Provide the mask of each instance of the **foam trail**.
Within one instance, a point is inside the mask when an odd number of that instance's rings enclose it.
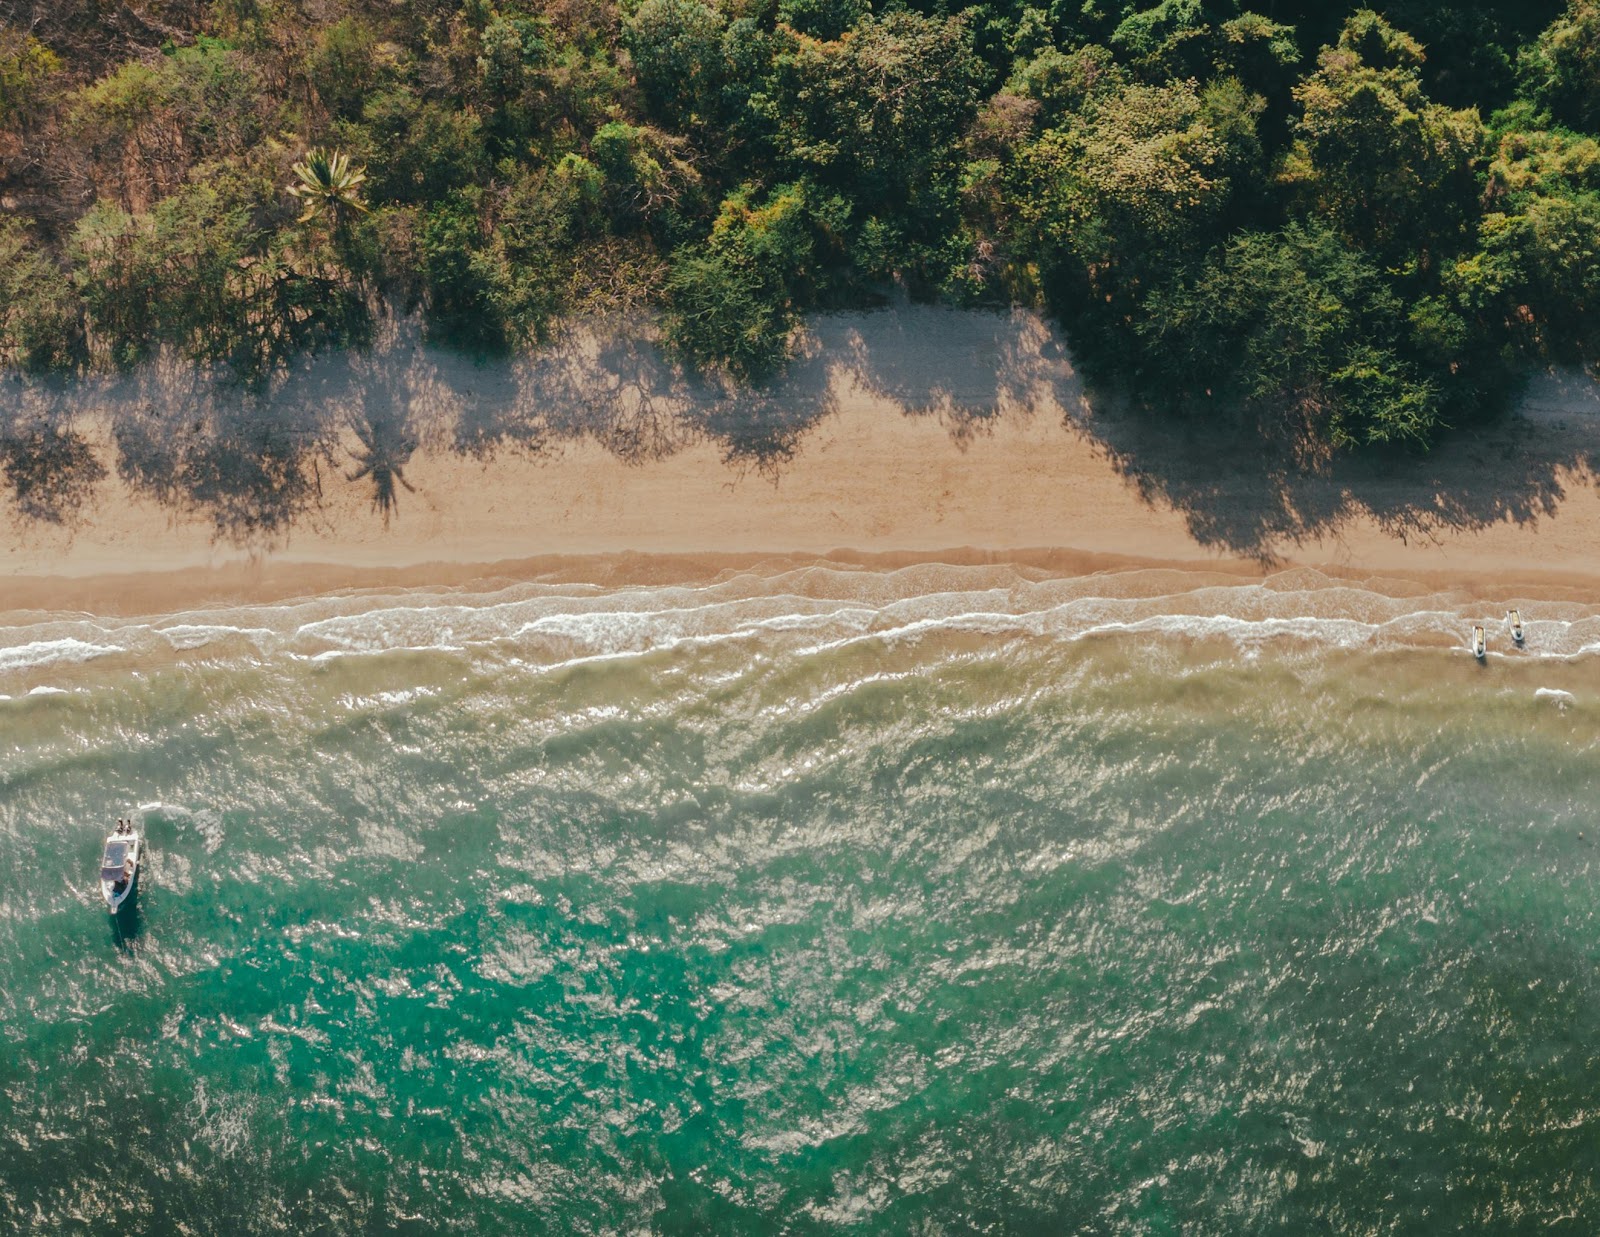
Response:
[[[0,672],[34,669],[58,665],[79,663],[127,651],[119,646],[97,644],[71,637],[41,640],[18,645],[0,646]]]

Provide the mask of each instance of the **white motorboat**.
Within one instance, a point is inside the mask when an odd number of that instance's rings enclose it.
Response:
[[[1509,612],[1512,639],[1516,645],[1520,646],[1524,643],[1525,633],[1519,609],[1514,609]]]
[[[100,870],[101,892],[108,908],[113,913],[117,912],[132,894],[137,881],[142,851],[143,838],[131,820],[119,821],[117,829],[106,838]]]
[[[1483,625],[1475,625],[1473,628],[1472,649],[1473,654],[1477,659],[1482,660],[1486,658],[1486,632]]]

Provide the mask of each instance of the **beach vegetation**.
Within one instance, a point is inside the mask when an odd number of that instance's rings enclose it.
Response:
[[[310,7],[233,0],[102,23],[86,5],[46,6],[26,30],[0,26],[0,364],[29,371],[130,368],[169,352],[261,385],[306,349],[361,342],[384,316],[420,312],[432,340],[488,356],[542,345],[568,316],[614,310],[655,315],[674,363],[735,384],[761,383],[786,367],[806,314],[902,295],[963,305],[1031,305],[1057,317],[1090,379],[1140,406],[1191,417],[1243,413],[1296,426],[1336,450],[1430,443],[1451,426],[1492,414],[1531,366],[1600,361],[1591,311],[1600,290],[1600,4],[1595,0],[1391,0],[1372,3],[1104,0],[1085,5],[699,0],[478,0],[410,5],[334,0]]]
[[[343,231],[357,215],[368,212],[362,197],[362,186],[366,179],[365,170],[353,167],[348,156],[342,152],[313,149],[291,168],[296,181],[289,186],[289,193],[304,203],[304,209],[298,220],[301,224],[316,219],[328,219],[335,231]]]

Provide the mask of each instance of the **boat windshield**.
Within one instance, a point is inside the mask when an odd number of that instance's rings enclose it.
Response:
[[[102,860],[102,878],[107,880],[120,879],[131,848],[128,842],[120,840],[108,840]]]

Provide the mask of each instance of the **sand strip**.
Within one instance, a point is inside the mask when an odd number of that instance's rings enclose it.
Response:
[[[397,512],[386,522],[374,508],[371,476],[351,478],[361,445],[347,433],[348,468],[323,467],[321,506],[268,549],[230,545],[201,511],[174,511],[118,477],[105,414],[91,405],[81,415],[112,473],[74,528],[11,524],[0,554],[1,610],[56,609],[146,613],[226,601],[410,582],[444,584],[486,576],[588,578],[610,583],[692,579],[776,556],[878,556],[877,563],[1004,558],[1067,574],[1138,560],[1250,575],[1305,564],[1351,576],[1383,572],[1499,597],[1512,583],[1579,593],[1600,589],[1600,391],[1586,380],[1556,375],[1535,385],[1517,415],[1481,434],[1461,435],[1425,458],[1288,467],[1248,438],[1191,420],[1160,425],[1097,408],[1087,397],[1060,340],[1029,316],[907,310],[833,320],[785,387],[762,398],[815,406],[783,458],[755,467],[714,433],[681,433],[644,452],[619,449],[616,417],[640,414],[603,374],[583,378],[608,400],[611,431],[542,438],[535,450],[503,438],[491,459],[444,448],[436,431],[407,459]],[[364,413],[458,425],[468,394],[509,410],[544,398],[544,377],[513,367],[491,372],[455,357],[412,352],[402,381],[356,387]]]

